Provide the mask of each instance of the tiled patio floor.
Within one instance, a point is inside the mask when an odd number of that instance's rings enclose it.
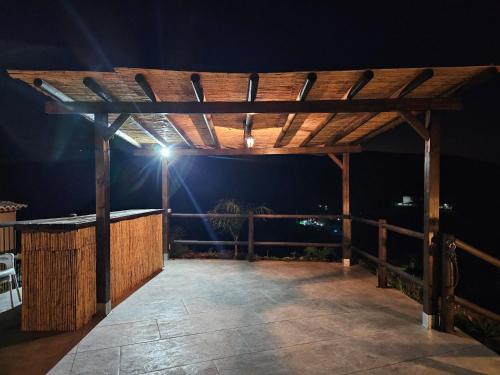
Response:
[[[375,277],[357,265],[346,271],[337,263],[294,263],[266,261],[251,263],[240,261],[196,260],[174,260],[167,263],[166,269],[121,304],[92,330],[86,337],[53,368],[51,374],[141,374],[150,372],[157,374],[330,374],[358,372],[362,374],[408,373],[415,374],[457,374],[500,373],[500,357],[480,344],[466,337],[427,331],[420,326],[420,306],[397,291],[377,289]]]

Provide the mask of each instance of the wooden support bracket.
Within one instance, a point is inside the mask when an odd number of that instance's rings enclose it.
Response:
[[[343,164],[342,160],[341,160],[334,154],[328,154],[328,155],[332,161],[334,161],[337,166],[342,170],[343,170]]]
[[[422,122],[415,116],[410,112],[406,111],[398,111],[398,115],[405,121],[420,135],[422,139],[427,140],[428,140],[430,136],[428,130]]]

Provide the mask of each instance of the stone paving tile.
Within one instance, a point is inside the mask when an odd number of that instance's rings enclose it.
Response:
[[[252,351],[261,351],[291,346],[325,340],[330,340],[345,337],[328,328],[317,325],[315,327],[313,323],[316,318],[288,320],[239,328],[238,331],[242,336]]]
[[[205,297],[191,298],[184,298],[183,301],[187,309],[190,314],[197,314],[210,311],[219,311],[233,309],[236,307],[244,305],[257,305],[268,304],[272,301],[264,295],[259,293],[256,294],[237,293],[233,294],[224,294]]]
[[[304,298],[299,298],[282,303],[268,304],[261,304],[256,306],[255,309],[263,319],[267,322],[279,321],[285,319],[305,318],[322,315],[346,313],[348,311],[337,303],[328,300]]]
[[[171,301],[167,301],[144,303],[125,303],[125,301],[109,314],[104,320],[100,322],[98,326],[123,323],[127,323],[147,320],[175,318],[186,316],[188,313],[182,301],[175,303]]]
[[[96,374],[111,375],[119,373],[120,361],[120,348],[109,348],[97,350],[81,352],[76,354],[73,364],[71,374]]]
[[[76,352],[70,352],[59,361],[48,373],[48,375],[65,375],[70,374],[72,367],[76,354]]]
[[[164,338],[187,335],[234,328],[263,323],[262,318],[252,310],[243,309],[237,309],[212,312],[201,314],[191,315],[178,319],[158,320],[158,324],[160,331],[161,337]]]
[[[159,370],[177,366],[181,366],[245,353],[249,352],[248,347],[242,337],[235,330],[226,330],[195,335],[185,336],[140,344],[131,345],[122,347],[121,358],[120,374],[137,374]]]
[[[323,341],[315,343],[301,345],[275,350],[254,353],[215,360],[216,365],[221,375],[233,375],[260,374],[264,375],[279,374],[342,374],[389,364],[389,360],[371,353],[367,353],[341,341]]]
[[[495,375],[500,373],[500,357],[495,353],[480,345],[474,345],[470,347],[441,354],[398,363],[396,364],[373,369],[366,370],[359,373],[361,375],[403,374],[418,375],[439,375],[450,374],[467,375],[488,374]]]
[[[112,325],[106,325],[97,327],[90,332],[78,345],[78,352],[114,347],[156,340],[160,339],[160,335],[157,323],[154,319],[153,321],[145,321]]]
[[[218,375],[219,373],[215,365],[212,361],[207,362],[199,363],[193,365],[177,367],[153,372],[146,373],[149,375]]]

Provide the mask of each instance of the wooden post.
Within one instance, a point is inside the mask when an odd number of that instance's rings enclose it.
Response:
[[[343,220],[343,239],[342,243],[343,265],[347,267],[350,267],[352,253],[350,248],[351,244],[351,229],[350,206],[349,177],[349,167],[350,163],[349,158],[349,153],[344,153],[342,163],[342,184],[343,208],[342,212],[344,217]]]
[[[110,285],[110,161],[109,142],[106,138],[106,134],[108,125],[108,113],[95,114],[95,126],[94,130],[95,148],[95,175],[96,197],[96,288],[97,313],[107,315],[111,310]]]
[[[248,261],[252,262],[255,261],[254,248],[254,213],[252,209],[250,209],[248,213]]]
[[[437,296],[435,246],[433,246],[433,237],[437,235],[439,228],[440,181],[440,139],[439,124],[434,120],[430,125],[430,138],[425,141],[424,184],[424,230],[423,253],[423,307],[422,324],[429,329],[436,325]]]
[[[453,267],[452,260],[454,256],[454,238],[449,235],[443,235],[441,247],[441,270],[442,268],[441,277],[441,292],[440,327],[442,331],[450,333],[453,332],[454,322],[454,283],[452,267]]]
[[[387,228],[383,225],[387,224],[385,219],[379,219],[379,232],[378,255],[378,259],[384,262],[387,262]],[[383,265],[379,264],[377,269],[378,283],[378,287],[383,288],[387,288],[387,268]]]
[[[168,159],[166,156],[162,156],[161,163],[162,189],[162,198],[163,218],[162,232],[163,248],[163,253],[169,255],[170,255],[170,217],[169,212],[170,208],[169,195],[169,186]]]

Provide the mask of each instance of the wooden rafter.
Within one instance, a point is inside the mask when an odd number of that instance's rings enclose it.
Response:
[[[158,97],[144,75],[139,73],[134,77],[139,86],[141,87],[145,94],[153,102],[158,102],[159,97]],[[189,147],[194,147],[194,145],[186,134],[182,129],[175,125],[173,121],[165,115],[164,118],[168,124]]]
[[[40,78],[36,78],[32,84],[57,102],[74,102],[74,99],[69,96],[65,94],[55,87],[47,82]],[[141,146],[139,143],[125,133],[117,129],[116,135],[122,139],[135,147],[140,148]],[[93,123],[95,122],[94,115],[87,113],[81,113],[80,115],[89,121]]]
[[[281,130],[281,131],[276,140],[274,147],[280,147],[283,140],[287,134],[292,128],[292,138],[299,129],[300,125],[292,127],[292,125],[296,119],[297,113],[290,113],[287,117],[287,119]],[[303,86],[300,92],[297,97],[296,101],[305,101],[310,91],[317,79],[317,75],[314,73],[309,73],[307,76]]]
[[[407,84],[394,92],[390,95],[389,99],[403,98],[413,91],[418,87],[428,80],[432,78],[433,74],[433,69],[424,69],[412,80]],[[336,143],[365,124],[366,123],[379,114],[380,111],[374,111],[374,113],[368,113],[332,136],[326,143],[328,145],[332,145]],[[409,110],[407,109],[401,109],[404,110]]]
[[[207,128],[215,148],[220,148],[220,143],[216,133],[215,127],[213,123],[212,119],[208,112],[201,112],[202,116]],[[198,74],[195,73],[191,75],[191,81],[195,95],[196,99],[200,104],[204,104],[205,102],[204,92],[201,84],[201,80]]]
[[[348,153],[352,153],[361,152],[361,146],[333,146],[331,147],[307,147],[267,148],[235,149],[189,149],[175,148],[171,149],[171,154],[173,157],[178,156],[241,156],[264,155],[284,155],[325,154]],[[158,152],[151,149],[144,149],[134,153],[137,156],[158,156]]]
[[[117,102],[117,98],[111,93],[105,89],[96,81],[90,77],[85,77],[83,80],[84,85],[87,87],[99,97],[104,100],[104,103],[113,103]],[[153,128],[145,124],[138,120],[136,116],[130,114],[130,119],[149,136],[153,139],[158,143],[164,146],[168,146],[168,144],[164,138]],[[131,112],[122,111],[116,113],[125,113],[129,114]]]
[[[329,113],[333,112],[346,113],[379,112],[395,112],[400,110],[415,111],[437,110],[452,111],[462,110],[462,102],[457,98],[396,98],[389,99],[328,100],[299,102],[295,101],[272,101],[238,102],[160,102],[156,103],[148,102],[73,102],[69,103],[49,102],[45,103],[45,111],[49,114],[94,113],[155,113],[178,114],[195,114],[246,113],[250,112],[257,113]]]
[[[446,90],[439,95],[439,97],[443,97],[458,96],[479,85],[492,79],[498,75],[497,67],[488,67],[475,74],[471,77]],[[366,134],[352,143],[358,144],[363,143],[383,133],[396,127],[404,121],[400,117],[396,117],[380,127]]]
[[[352,100],[356,94],[360,92],[373,77],[374,75],[371,70],[366,70],[354,84],[349,89],[342,98],[344,100]],[[336,117],[337,113],[332,113],[309,134],[302,142],[300,146],[307,146],[309,142],[313,140],[332,120]]]

